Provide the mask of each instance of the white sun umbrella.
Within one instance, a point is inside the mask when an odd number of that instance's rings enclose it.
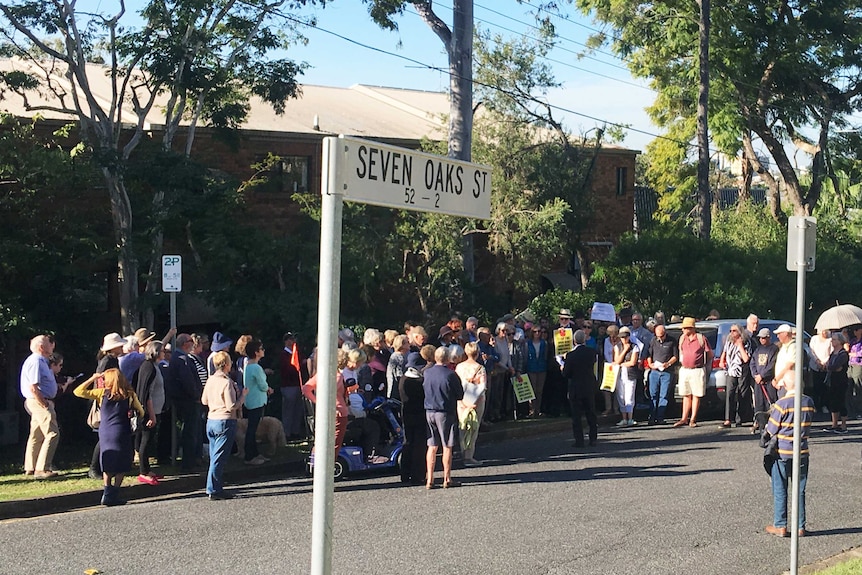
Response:
[[[838,330],[853,325],[862,324],[862,308],[849,304],[842,304],[831,308],[822,313],[815,324],[816,331],[827,330]]]

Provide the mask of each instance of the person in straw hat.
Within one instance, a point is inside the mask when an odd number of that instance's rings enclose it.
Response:
[[[696,320],[692,317],[684,317],[682,324],[683,333],[679,341],[680,358],[679,383],[680,393],[683,397],[683,410],[682,417],[673,427],[680,427],[687,425],[697,428],[697,419],[700,402],[706,391],[706,383],[714,354],[706,338],[696,330]]]

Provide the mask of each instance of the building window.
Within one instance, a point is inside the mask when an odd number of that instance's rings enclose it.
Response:
[[[616,194],[619,196],[625,195],[628,187],[627,180],[627,167],[618,167],[616,170]]]
[[[310,157],[304,156],[283,156],[274,161],[267,177],[267,182],[261,185],[258,190],[263,192],[286,193],[307,192],[309,184],[309,171]]]

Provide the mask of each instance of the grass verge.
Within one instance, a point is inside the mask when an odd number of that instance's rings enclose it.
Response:
[[[35,479],[31,476],[25,476],[18,465],[5,465],[0,468],[0,501],[35,499],[85,491],[98,491],[102,489],[102,479],[91,479],[87,476],[88,466],[80,464],[70,468],[58,470],[59,476],[49,479]],[[280,448],[272,459],[273,464],[293,462],[302,460],[308,456],[309,448],[308,444],[293,444],[284,448]],[[174,467],[153,465],[152,470],[168,478],[181,474],[180,470]],[[137,465],[135,465],[123,482],[124,487],[137,483]],[[248,468],[237,457],[231,457],[227,465],[228,470]]]
[[[4,501],[41,498],[76,492],[97,490],[101,489],[102,484],[101,480],[90,479],[87,475],[88,467],[80,467],[61,471],[61,475],[51,479],[35,479],[31,476],[26,476],[22,473],[0,476],[0,501]],[[132,480],[127,477],[123,484],[129,484]]]
[[[859,575],[862,571],[862,558],[855,558],[850,560],[830,567],[824,570],[818,571],[811,575]]]

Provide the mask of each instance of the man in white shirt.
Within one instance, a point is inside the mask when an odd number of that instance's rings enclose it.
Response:
[[[53,353],[54,343],[48,335],[38,335],[31,340],[30,345],[31,354],[23,363],[20,376],[20,391],[25,400],[24,408],[31,417],[30,431],[26,447],[24,464],[25,474],[41,479],[54,477],[58,474],[52,470],[53,457],[59,441],[59,431],[54,404],[54,399],[58,390],[56,379],[49,366],[48,357]]]
[[[783,381],[785,373],[795,369],[796,354],[795,329],[788,324],[782,324],[772,332],[777,336],[780,344],[779,352],[776,358],[775,377],[772,384],[778,389],[779,398],[783,397],[785,393]]]

